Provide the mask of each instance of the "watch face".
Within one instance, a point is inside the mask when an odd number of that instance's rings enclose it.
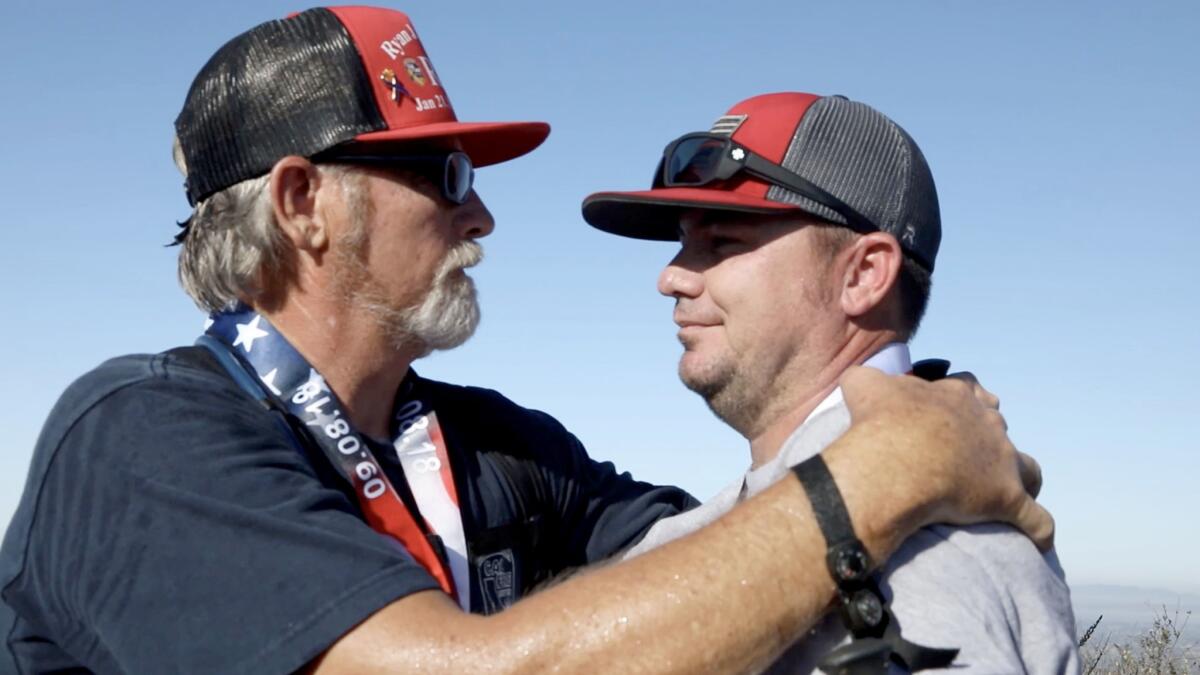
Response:
[[[863,590],[855,594],[851,601],[854,611],[865,625],[871,627],[878,626],[883,619],[884,609],[881,599],[874,593],[868,590]]]
[[[860,548],[848,548],[838,549],[835,561],[835,569],[838,580],[842,582],[860,580],[866,577],[869,567],[869,562],[865,553]]]

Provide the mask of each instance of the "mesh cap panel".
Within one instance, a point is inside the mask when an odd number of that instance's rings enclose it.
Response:
[[[188,169],[187,189],[189,202],[193,204],[229,186],[266,173],[279,158],[290,154],[309,156],[365,133],[385,127],[356,49],[344,27],[330,11],[318,7],[285,19],[267,22],[229,41],[208,61],[194,81],[175,125]]]
[[[867,105],[839,97],[825,97],[813,104],[799,124],[781,164],[827,190],[869,218],[884,231],[890,233],[928,269],[932,269],[941,238],[940,214],[936,190],[930,170],[918,146],[900,127]],[[813,214],[837,223],[846,224],[845,218],[828,208],[778,186],[771,186],[767,193],[767,199],[796,205]]]

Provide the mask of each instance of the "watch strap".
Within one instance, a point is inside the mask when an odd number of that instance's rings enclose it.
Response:
[[[822,457],[818,454],[792,467],[810,502],[815,519],[827,543],[826,563],[837,588],[841,618],[854,640],[832,650],[822,663],[822,670],[832,674],[857,675],[861,673],[885,672],[889,660],[912,672],[950,666],[957,656],[959,650],[928,648],[904,639],[872,574],[873,564],[861,541],[857,537],[840,491]]]
[[[841,494],[821,455],[817,454],[791,468],[804,488],[813,510],[814,516],[827,544],[826,564],[840,591],[851,592],[862,587],[868,578],[873,565],[865,548],[855,534],[852,523]]]

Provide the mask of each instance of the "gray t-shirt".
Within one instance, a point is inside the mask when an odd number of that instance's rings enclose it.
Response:
[[[949,670],[1010,675],[1020,673],[1055,674],[1080,672],[1073,613],[1064,576],[1054,551],[1042,555],[1026,537],[1007,525],[986,524],[967,527],[932,526],[921,530],[907,540],[882,569],[882,589],[905,638],[923,646],[960,648],[959,655]],[[696,509],[658,522],[640,543],[625,554],[627,559],[701,528],[787,474],[790,467],[816,454],[848,430],[851,417],[837,390],[790,436],[775,459],[753,470]],[[796,642],[767,672],[811,673],[831,648],[849,639],[836,614],[830,614]]]

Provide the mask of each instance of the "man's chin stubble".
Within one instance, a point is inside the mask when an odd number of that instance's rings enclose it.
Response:
[[[701,396],[715,416],[723,422],[746,437],[761,412],[762,406],[757,403],[759,397],[748,395],[752,392],[741,391],[744,387],[731,368],[696,376],[686,374],[681,363],[679,373],[680,379],[687,388]]]

